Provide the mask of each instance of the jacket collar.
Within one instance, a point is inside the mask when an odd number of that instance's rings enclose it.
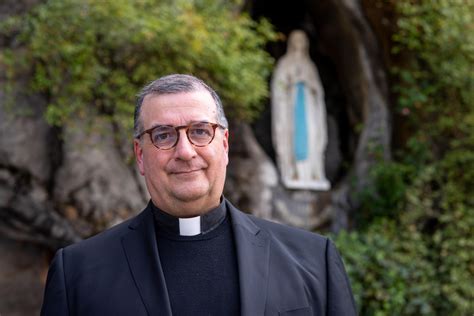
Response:
[[[241,307],[241,315],[264,315],[267,295],[267,289],[269,268],[270,248],[270,237],[267,231],[260,228],[251,220],[251,216],[245,214],[233,206],[230,202],[226,201],[228,209],[231,215],[233,229],[237,252],[240,287]]]
[[[256,225],[249,216],[241,212],[226,200],[226,206],[231,217],[237,253],[240,287],[241,315],[264,315],[266,301],[270,252],[270,237],[268,233]],[[150,206],[149,206],[129,224],[129,232],[122,239],[122,243],[131,272],[143,302],[149,315],[171,315],[171,308],[167,290],[156,243],[154,221]]]
[[[127,260],[136,286],[147,311],[148,315],[163,315],[172,316],[171,308],[163,272],[156,242],[155,235],[154,221],[150,206],[147,206],[144,211],[137,216],[129,225],[129,232],[122,239],[122,243]]]

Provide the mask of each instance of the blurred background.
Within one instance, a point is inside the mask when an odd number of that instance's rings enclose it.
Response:
[[[132,135],[135,94],[148,82],[168,73],[192,73],[210,84],[221,96],[230,124],[231,151],[225,195],[236,206],[258,216],[328,235],[336,242],[349,274],[360,315],[473,315],[474,307],[474,1],[470,0],[297,0],[293,1],[273,0],[113,0],[0,0],[0,316],[39,314],[48,265],[56,250],[106,229],[141,211],[150,198],[133,162]],[[309,37],[309,54],[318,71],[324,91],[328,140],[324,156],[324,169],[331,186],[329,190],[291,189],[283,185],[277,164],[272,126],[271,78],[278,60],[286,53],[289,33],[299,28]]]

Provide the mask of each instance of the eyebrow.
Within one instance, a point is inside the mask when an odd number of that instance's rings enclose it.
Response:
[[[199,123],[212,123],[206,120],[199,120],[197,121],[192,121],[188,123],[183,125],[179,125],[163,124],[158,123],[154,124],[150,127],[145,130],[148,130],[153,129],[153,128],[161,126],[168,126],[173,127],[184,126],[188,126],[192,124]]]

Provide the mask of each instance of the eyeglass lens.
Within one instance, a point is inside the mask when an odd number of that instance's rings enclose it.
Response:
[[[214,136],[215,130],[212,123],[194,123],[188,126],[177,127],[169,126],[159,126],[151,131],[151,139],[154,145],[161,149],[169,149],[175,146],[178,140],[179,136],[178,130],[182,128],[186,128],[186,134],[190,142],[196,146],[205,146],[209,144],[212,140]]]

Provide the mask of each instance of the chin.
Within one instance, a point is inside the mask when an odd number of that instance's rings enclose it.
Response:
[[[203,187],[192,188],[186,187],[188,188],[184,188],[177,190],[174,191],[173,194],[175,198],[183,202],[190,202],[198,200],[207,196],[209,196],[209,191],[208,189]]]

